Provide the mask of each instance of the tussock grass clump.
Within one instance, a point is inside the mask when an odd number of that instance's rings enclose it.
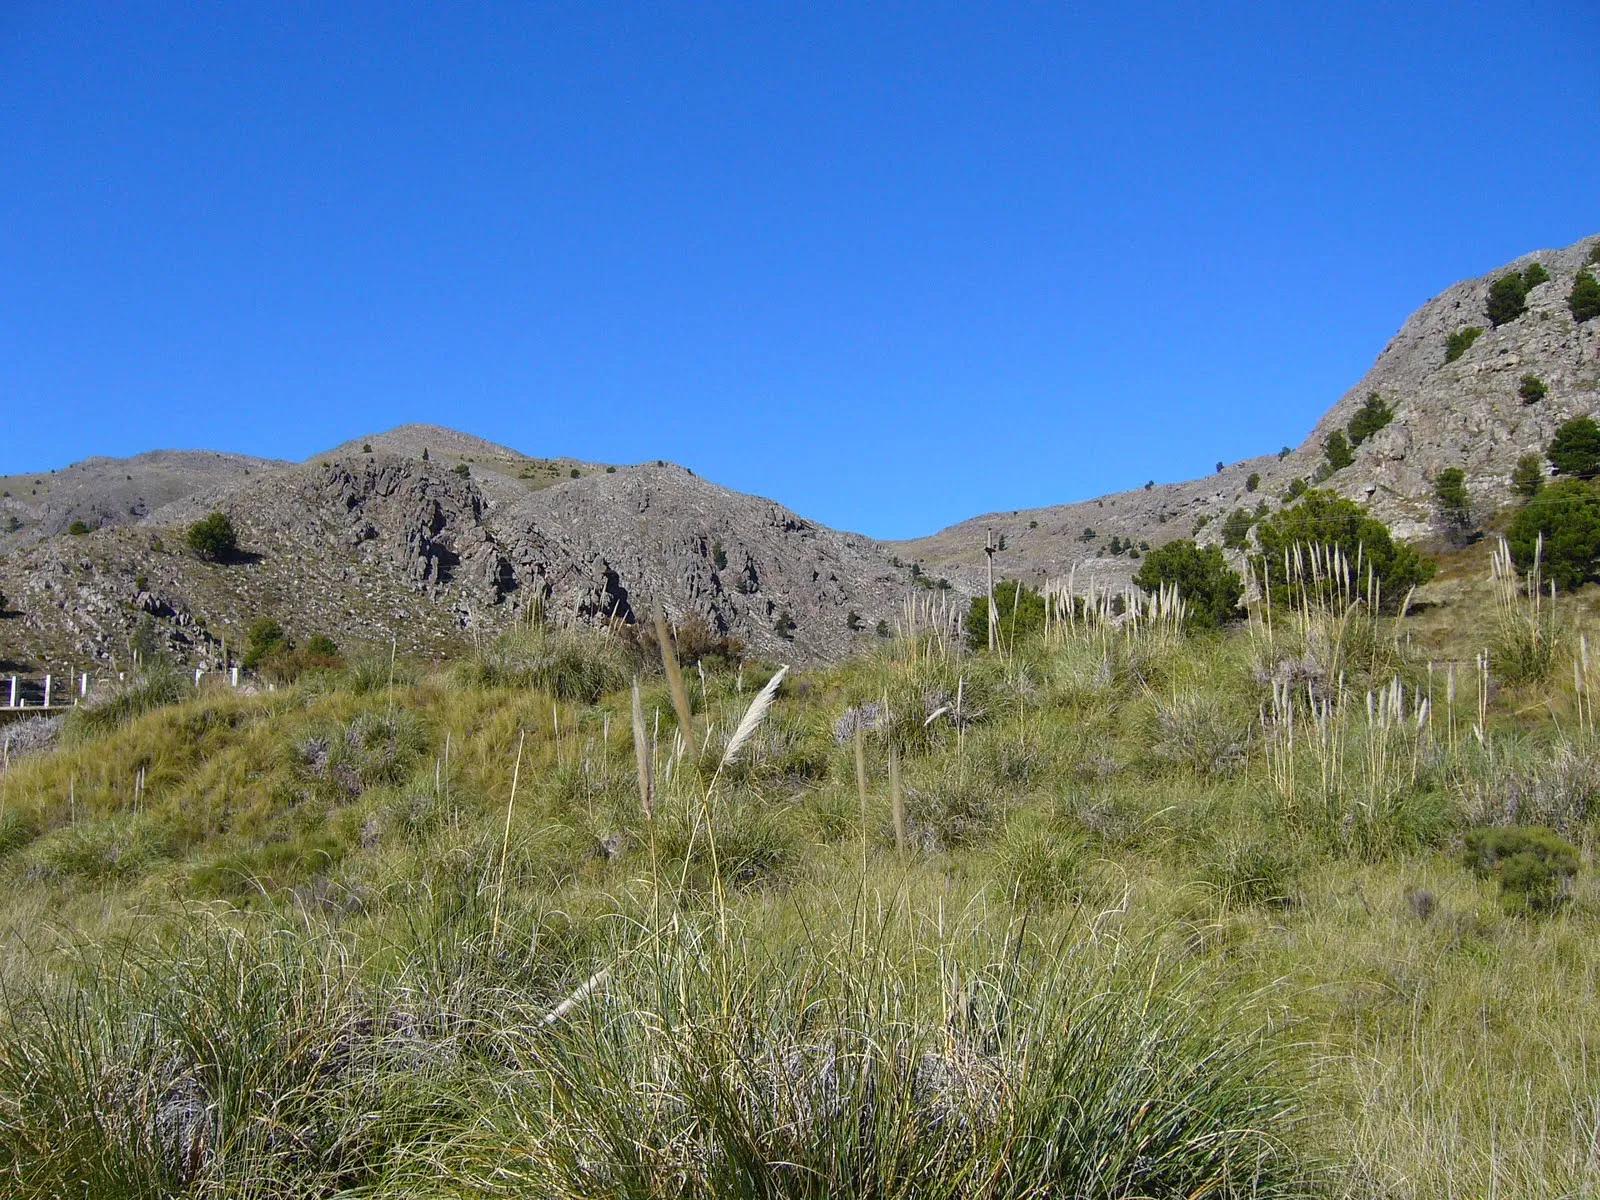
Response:
[[[450,1186],[470,1190],[492,1186],[552,1197],[810,1196],[823,1197],[942,1195],[966,1197],[1299,1196],[1313,1194],[1313,1178],[1299,1144],[1297,1087],[1277,1069],[1254,1002],[1237,996],[1232,1011],[1191,1002],[1171,974],[1142,963],[1101,975],[1062,946],[1055,966],[1025,984],[1017,971],[947,947],[905,947],[928,960],[939,989],[909,992],[890,983],[886,960],[856,947],[811,944],[795,955],[773,954],[681,924],[664,942],[615,955],[604,977],[560,1022],[526,1036],[515,1057],[523,1089],[502,1091],[475,1124],[416,1164],[417,1177],[440,1170]],[[1032,963],[1040,948],[1017,946]]]
[[[454,677],[459,686],[532,688],[561,700],[593,703],[605,694],[623,689],[640,667],[634,656],[614,636],[540,624],[515,628],[455,666]]]
[[[164,661],[156,659],[123,680],[112,682],[67,715],[64,731],[69,740],[83,740],[121,725],[157,708],[177,703],[192,690],[182,673]]]

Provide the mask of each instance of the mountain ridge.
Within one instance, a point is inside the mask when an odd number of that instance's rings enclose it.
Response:
[[[675,621],[696,617],[760,655],[803,662],[836,657],[870,644],[875,631],[893,624],[917,587],[948,586],[957,601],[981,590],[988,535],[998,538],[997,573],[1034,582],[1061,576],[1104,588],[1125,587],[1147,549],[1179,536],[1217,543],[1230,512],[1274,511],[1305,480],[1366,503],[1404,538],[1430,536],[1431,480],[1445,466],[1462,466],[1475,504],[1485,513],[1509,500],[1508,475],[1518,455],[1541,449],[1561,420],[1600,408],[1600,322],[1576,323],[1565,304],[1572,281],[1600,253],[1600,241],[1588,237],[1565,248],[1530,252],[1485,275],[1454,284],[1413,311],[1358,381],[1337,398],[1297,447],[1228,464],[1212,476],[1121,491],[1073,503],[978,515],[921,538],[887,542],[823,526],[768,498],[732,491],[664,460],[629,465],[533,455],[443,426],[415,422],[353,439],[294,463],[207,451],[153,451],[126,459],[91,457],[62,469],[1,479],[0,582],[16,613],[0,622],[0,656],[14,663],[117,658],[140,621],[155,622],[172,653],[185,660],[211,660],[258,615],[272,615],[299,634],[326,633],[348,642],[396,640],[410,654],[443,654],[537,612],[564,621],[638,620],[646,603],[659,601]],[[182,529],[213,508],[233,517],[248,555],[226,567],[201,563],[181,550]],[[1352,463],[1320,478],[1325,443],[1376,392],[1392,410],[1392,419],[1353,448]],[[1483,315],[1493,280],[1537,263],[1550,278],[1527,289],[1526,312],[1495,327]],[[1473,324],[1483,331],[1458,357],[1446,361],[1449,336]],[[1518,379],[1537,374],[1546,392],[1533,404],[1517,396]],[[72,520],[101,527],[83,537],[63,536]]]

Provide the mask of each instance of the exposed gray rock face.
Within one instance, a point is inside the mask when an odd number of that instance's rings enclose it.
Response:
[[[998,574],[1035,580],[1074,573],[1080,584],[1094,578],[1103,586],[1120,587],[1139,567],[1136,559],[1108,554],[1110,539],[1157,545],[1176,537],[1195,536],[1203,543],[1219,541],[1223,519],[1234,509],[1279,508],[1292,481],[1313,478],[1324,459],[1324,439],[1346,425],[1372,392],[1378,392],[1395,412],[1390,424],[1354,448],[1355,461],[1320,484],[1366,504],[1405,538],[1422,538],[1432,533],[1432,481],[1444,467],[1463,467],[1475,506],[1486,513],[1510,500],[1509,475],[1521,454],[1541,452],[1561,421],[1600,410],[1600,319],[1576,323],[1566,301],[1574,280],[1600,243],[1593,236],[1566,248],[1531,253],[1481,277],[1457,284],[1423,305],[1403,325],[1364,376],[1333,404],[1304,442],[1286,454],[1248,459],[1201,479],[1117,493],[1077,503],[979,516],[924,538],[891,544],[892,551],[972,588],[980,585],[986,531],[1007,541],[995,560]],[[1526,314],[1494,329],[1484,311],[1493,280],[1538,261],[1551,277],[1528,292]],[[1485,330],[1457,361],[1445,363],[1448,335],[1472,325]],[[1517,393],[1524,374],[1539,376],[1548,390],[1544,399],[1527,405]]]
[[[374,451],[332,456],[254,476],[240,486],[211,488],[163,507],[140,526],[42,542],[0,562],[0,583],[18,614],[0,621],[0,650],[7,659],[43,664],[127,657],[135,628],[147,617],[164,647],[185,662],[219,662],[225,637],[237,648],[251,619],[270,614],[300,637],[325,632],[346,645],[395,639],[404,653],[443,654],[538,609],[555,620],[632,622],[658,599],[675,621],[698,615],[758,653],[790,661],[818,661],[870,640],[876,622],[897,612],[907,582],[867,539],[816,526],[770,501],[729,491],[669,465],[591,472],[528,488],[501,472],[497,501],[484,494],[480,472],[382,452]],[[215,509],[230,516],[244,553],[232,564],[202,563],[183,549],[186,525]]]
[[[147,617],[165,644],[185,661],[215,661],[224,637],[237,644],[251,618],[271,614],[297,634],[328,633],[345,644],[396,640],[404,653],[443,654],[539,608],[558,621],[635,620],[657,599],[676,621],[697,614],[763,656],[799,663],[834,657],[870,642],[879,619],[893,624],[911,587],[910,564],[952,581],[956,603],[982,588],[986,533],[1003,540],[996,575],[1036,582],[1073,573],[1079,586],[1121,587],[1139,566],[1135,553],[1182,535],[1213,543],[1232,509],[1276,509],[1293,482],[1316,475],[1326,439],[1376,391],[1395,411],[1392,422],[1356,447],[1354,461],[1322,484],[1368,504],[1405,537],[1429,533],[1432,480],[1444,467],[1463,467],[1476,505],[1487,511],[1509,499],[1508,476],[1520,455],[1541,450],[1562,420],[1600,408],[1600,319],[1575,324],[1566,302],[1573,280],[1600,243],[1591,238],[1562,250],[1541,251],[1447,290],[1412,314],[1363,378],[1338,399],[1298,449],[1233,464],[1206,478],[1133,490],[1073,504],[981,516],[922,539],[887,546],[814,524],[768,500],[727,490],[665,463],[629,467],[535,457],[438,426],[410,425],[362,438],[299,465],[193,452],[158,452],[128,460],[90,460],[54,474],[12,477],[0,513],[27,516],[0,563],[0,585],[16,613],[0,618],[0,659],[33,665],[124,656],[134,627]],[[200,563],[181,547],[185,526],[214,509],[231,515],[247,555],[228,566]],[[1526,313],[1496,329],[1484,314],[1492,280],[1536,262],[1551,276],[1528,293]],[[1455,362],[1444,362],[1449,335],[1469,325],[1486,330]],[[43,536],[92,517],[108,526],[85,537]],[[1518,394],[1521,378],[1539,376],[1547,394],[1531,405]]]
[[[533,493],[511,508],[496,508],[489,520],[512,560],[518,584],[548,599],[552,609],[590,620],[642,616],[641,606],[659,596],[676,618],[696,613],[764,656],[805,661],[837,656],[860,644],[878,620],[896,612],[906,590],[906,576],[889,565],[874,541],[817,525],[768,500],[735,492],[700,479],[681,467],[639,466],[626,473],[593,475]],[[778,632],[785,614],[794,620],[791,637]],[[850,629],[852,611],[861,629]]]
[[[283,462],[221,452],[157,450],[126,458],[91,457],[58,470],[0,477],[0,554],[66,532],[76,520],[91,528],[136,524],[162,506],[211,486],[232,486],[252,474],[283,468]]]

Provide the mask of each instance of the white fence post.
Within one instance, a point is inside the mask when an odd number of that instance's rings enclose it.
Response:
[[[234,666],[230,668],[230,686],[237,688],[238,684],[239,670],[238,666]]]
[[[86,697],[89,680],[89,676],[86,671],[79,676],[80,687],[79,692],[80,696]]]
[[[10,686],[9,707],[13,708],[17,708],[18,692],[18,677],[14,675],[10,677]]]
[[[194,674],[194,682],[197,689],[200,686],[203,670],[200,668],[196,668]]]
[[[48,708],[51,704],[51,697],[53,680],[51,674],[46,674],[44,685],[44,707]]]

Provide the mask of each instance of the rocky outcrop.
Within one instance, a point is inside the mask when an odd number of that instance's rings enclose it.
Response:
[[[1367,504],[1405,538],[1422,539],[1432,534],[1432,481],[1445,467],[1462,467],[1476,507],[1483,515],[1510,501],[1509,475],[1521,455],[1542,450],[1561,421],[1600,409],[1600,319],[1576,323],[1566,303],[1574,279],[1589,261],[1600,241],[1591,237],[1560,250],[1533,252],[1480,277],[1454,285],[1412,313],[1361,379],[1335,401],[1298,448],[1227,465],[1217,474],[1176,484],[1159,484],[1062,506],[985,514],[920,539],[891,544],[892,553],[974,588],[981,581],[987,533],[1006,540],[995,569],[1008,577],[1036,579],[1066,576],[1119,588],[1139,566],[1129,552],[1110,554],[1111,542],[1156,545],[1183,535],[1218,542],[1223,522],[1232,510],[1278,509],[1295,480],[1313,480],[1324,460],[1324,440],[1345,427],[1374,392],[1394,410],[1392,422],[1354,448],[1354,462],[1320,484]],[[1489,289],[1495,279],[1538,262],[1551,277],[1527,293],[1527,313],[1495,329],[1485,313]],[[1475,326],[1484,332],[1454,362],[1445,362],[1450,334]],[[1519,394],[1521,378],[1531,373],[1547,388],[1544,399],[1527,404]]]

